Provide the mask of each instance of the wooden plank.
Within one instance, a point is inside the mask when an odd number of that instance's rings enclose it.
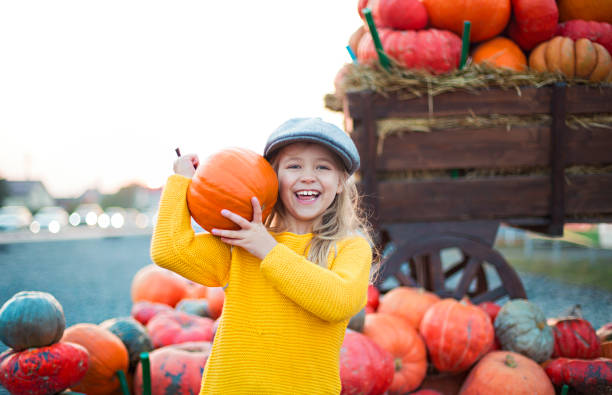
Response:
[[[567,129],[566,138],[566,165],[591,165],[608,164],[612,163],[612,130],[605,128],[580,128],[576,130],[572,129]]]
[[[576,114],[589,113],[612,113],[612,84],[605,84],[607,85],[595,86],[572,86],[567,88],[567,112]]]
[[[440,130],[428,132],[408,132],[387,136],[384,140],[376,165],[378,170],[386,170],[391,171],[417,169],[486,168],[501,168],[527,166],[545,166],[549,164],[548,158],[550,139],[550,128],[544,126],[534,127],[511,128],[508,132],[505,128]],[[363,151],[363,146],[358,148]]]
[[[609,217],[612,212],[612,174],[595,174],[591,175],[572,175],[566,176],[567,181],[566,188],[566,211],[568,215],[573,215],[588,214]]]
[[[359,118],[368,106],[373,108],[373,116],[378,119],[393,117],[426,117],[431,115],[440,116],[463,115],[512,114],[516,115],[540,113],[550,113],[550,102],[552,91],[550,87],[522,87],[520,91],[520,97],[516,90],[512,89],[505,90],[501,89],[480,90],[473,92],[465,92],[461,91],[444,93],[433,97],[433,109],[429,108],[428,98],[424,97],[406,100],[399,100],[393,96],[385,96],[374,94],[370,91],[347,92],[347,96],[349,112],[352,118]]]
[[[549,215],[550,178],[545,176],[517,176],[515,177],[496,177],[477,179],[442,179],[426,181],[388,181],[379,183],[379,221],[388,223],[451,220],[486,219],[541,216]]]

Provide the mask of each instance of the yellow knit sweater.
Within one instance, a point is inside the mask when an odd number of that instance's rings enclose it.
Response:
[[[194,234],[186,201],[186,194],[190,179],[179,175],[171,175],[164,189],[151,245],[151,255],[154,262],[191,280],[212,287],[227,285],[223,314],[204,373],[201,394],[336,394],[340,393],[339,354],[349,319],[365,305],[372,252],[366,240],[358,236],[341,241],[330,254],[327,270],[305,259],[305,250],[313,234],[271,233],[278,243],[262,261],[241,248],[232,248],[208,233]]]

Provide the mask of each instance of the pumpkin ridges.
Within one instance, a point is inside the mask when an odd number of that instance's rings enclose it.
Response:
[[[545,42],[538,45],[532,52],[529,58],[529,66],[530,68],[539,72],[544,72],[548,70],[548,67],[546,63],[546,50],[549,42]]]
[[[596,82],[604,80],[606,78],[612,67],[612,58],[606,49],[601,45],[597,43],[593,43],[597,53],[597,62],[595,67],[589,78],[590,82]]]
[[[576,40],[575,45],[576,66],[576,70],[575,75],[579,78],[589,78],[595,68],[597,64],[597,52],[594,46],[591,41],[585,38]]]

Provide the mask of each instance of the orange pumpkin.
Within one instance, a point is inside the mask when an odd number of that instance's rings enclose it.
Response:
[[[509,21],[511,13],[511,0],[422,0],[426,7],[429,18],[430,25],[435,28],[451,30],[460,36],[462,35],[464,21],[471,21],[470,42],[478,42],[486,40],[496,36],[504,30]]]
[[[579,39],[575,41],[567,37],[557,36],[550,40],[542,43],[535,48],[531,53],[529,57],[529,67],[535,71],[546,72],[558,72],[570,78],[578,78],[588,80],[592,82],[609,81],[612,77],[612,57],[604,47],[585,38]]]
[[[483,310],[466,300],[458,301],[449,298],[444,299],[430,307],[425,314],[420,325],[420,332],[424,339],[432,361],[435,367],[442,372],[460,372],[467,369],[491,348],[494,337],[494,330],[489,317]]]
[[[425,377],[427,366],[427,355],[425,345],[417,331],[402,318],[390,314],[378,313],[366,314],[363,333],[383,349],[391,353],[395,361],[395,373],[391,385],[388,390],[389,394],[403,394],[418,388]]]
[[[83,379],[77,384],[71,387],[72,390],[90,395],[103,395],[111,393],[120,388],[120,384],[117,374],[118,371],[123,371],[127,376],[129,361],[128,352],[124,344],[119,337],[108,330],[94,324],[88,323],[79,323],[66,329],[63,336],[62,341],[75,343],[84,347],[89,353],[90,358],[89,363],[89,368]]]
[[[413,328],[418,330],[420,322],[426,311],[429,307],[439,301],[440,299],[437,295],[422,288],[413,288],[405,287],[397,287],[387,292],[379,303],[378,312],[396,315],[406,320]]]
[[[481,64],[486,63],[494,67],[501,68],[505,68],[517,71],[524,71],[527,67],[527,60],[525,55],[518,45],[511,40],[503,37],[497,37],[479,45],[473,53],[472,57],[475,64]]]
[[[210,315],[211,319],[217,319],[221,315],[224,303],[225,297],[225,290],[221,287],[210,287],[208,290],[206,300],[207,298]]]
[[[187,295],[188,283],[185,279],[170,271],[153,264],[150,264],[140,269],[133,278],[131,286],[131,292],[132,302],[146,301],[166,304],[173,307],[182,299]]]
[[[543,368],[534,361],[520,354],[509,351],[496,351],[486,354],[470,372],[458,395],[495,394],[502,394],[529,395],[533,394],[546,395],[555,395],[555,389]]]
[[[583,20],[589,20],[603,22],[612,23],[612,0],[558,0],[559,16],[561,22],[578,19]]]
[[[213,228],[222,229],[240,229],[238,225],[221,215],[221,210],[226,209],[251,221],[253,216],[251,198],[256,196],[262,209],[262,221],[266,219],[276,202],[278,193],[278,181],[275,171],[264,157],[248,149],[236,148],[228,148],[215,153],[200,163],[193,177],[187,192],[187,201],[190,213],[197,223],[210,233]]]

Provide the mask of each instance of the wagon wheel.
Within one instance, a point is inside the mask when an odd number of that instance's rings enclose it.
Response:
[[[410,240],[401,245],[388,257],[383,261],[377,281],[378,285],[388,277],[394,277],[401,285],[418,286],[434,292],[442,297],[450,297],[458,299],[468,296],[474,304],[486,301],[494,301],[506,296],[512,298],[527,298],[520,278],[499,252],[493,249],[487,243],[460,235],[442,234],[432,236],[418,240]],[[449,249],[459,249],[461,256],[459,261],[445,267],[443,266],[442,252]],[[497,274],[501,284],[490,290],[485,268],[486,264],[490,265]],[[455,281],[458,274],[459,280]]]

